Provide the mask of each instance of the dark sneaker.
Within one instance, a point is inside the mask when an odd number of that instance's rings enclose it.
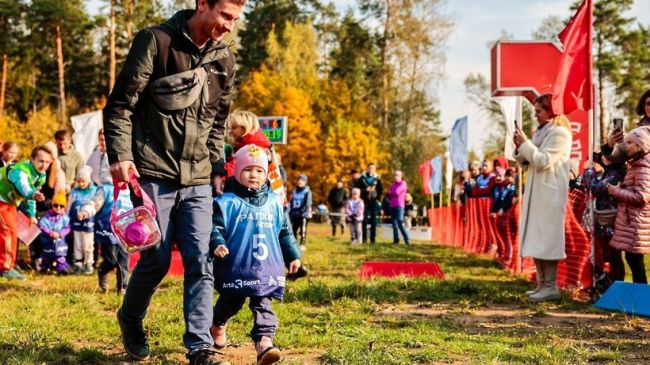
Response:
[[[121,319],[120,310],[117,311],[117,318],[121,333],[122,342],[127,353],[134,361],[142,361],[147,360],[150,356],[150,351],[148,341],[141,323],[138,325],[128,325]]]
[[[100,290],[104,293],[108,292],[109,288],[109,273],[101,274],[98,273],[98,283]]]
[[[24,280],[25,278],[25,276],[17,270],[15,269],[13,269],[6,272],[2,272],[1,271],[0,276],[9,279],[20,280]]]
[[[210,349],[200,349],[187,356],[190,365],[230,365],[230,362],[224,361],[213,360],[212,355],[216,353]]]
[[[287,274],[286,278],[289,280],[293,281],[303,277],[305,277],[309,274],[309,270],[303,265],[301,265],[298,269],[296,273],[292,274]]]

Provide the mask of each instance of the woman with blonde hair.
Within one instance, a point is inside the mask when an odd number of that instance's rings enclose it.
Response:
[[[566,258],[565,248],[564,222],[569,186],[569,164],[572,142],[569,120],[563,115],[556,115],[552,110],[550,93],[537,98],[534,105],[536,118],[539,125],[532,138],[528,139],[521,129],[517,128],[514,135],[514,141],[516,148],[515,158],[527,172],[523,204],[519,229],[519,239],[522,257],[533,257],[537,272],[537,289],[527,292],[531,301],[536,302],[561,298],[557,283],[557,266],[559,260]]]

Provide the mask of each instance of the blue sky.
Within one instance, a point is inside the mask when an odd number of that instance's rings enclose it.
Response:
[[[564,19],[571,15],[569,7],[573,0],[447,0],[441,10],[452,19],[455,25],[446,47],[446,77],[437,91],[442,120],[443,132],[449,133],[454,120],[463,115],[468,115],[470,124],[469,133],[470,148],[480,152],[490,122],[479,113],[467,99],[464,91],[463,80],[469,73],[480,73],[489,77],[490,64],[488,43],[498,38],[503,29],[517,40],[528,40],[532,38],[532,33],[539,25],[543,19],[550,15],[557,15]],[[643,24],[650,24],[650,0],[636,0],[630,15],[634,16]],[[333,2],[342,13],[349,7],[356,8],[356,0],[334,0]],[[91,0],[89,7],[91,13],[96,13],[98,0]]]

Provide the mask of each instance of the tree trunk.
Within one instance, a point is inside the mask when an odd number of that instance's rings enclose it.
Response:
[[[109,40],[109,67],[108,94],[110,94],[115,83],[116,71],[116,47],[115,32],[116,28],[115,23],[115,0],[111,0],[110,5],[110,17]]]
[[[64,65],[62,42],[61,25],[59,20],[55,26],[56,37],[57,57],[58,70],[59,88],[59,110],[61,127],[63,128],[66,124],[66,107],[65,88]]]
[[[133,0],[127,0],[127,12],[126,27],[127,39],[129,43],[131,41],[132,33],[132,28],[134,9],[134,4]]]
[[[4,112],[5,99],[6,91],[6,86],[8,58],[7,54],[3,54],[2,59],[2,76],[0,84],[0,121],[2,121]]]
[[[598,81],[599,103],[599,117],[600,139],[600,143],[603,144],[607,141],[606,128],[606,100],[604,84],[604,80],[605,78],[601,67],[598,70]],[[598,41],[597,50],[597,59],[600,60],[602,55],[602,48],[603,42],[602,37],[603,36],[599,35],[597,41]]]
[[[389,88],[387,57],[388,40],[390,32],[392,9],[392,0],[386,0],[386,8],[385,21],[383,35],[383,43],[381,53],[382,81],[382,126],[387,129],[388,126],[388,122]]]

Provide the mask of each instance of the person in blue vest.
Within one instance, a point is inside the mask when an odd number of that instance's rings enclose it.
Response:
[[[289,214],[294,237],[298,237],[298,233],[300,233],[300,247],[303,252],[306,248],[307,230],[308,221],[312,216],[312,194],[308,184],[308,177],[302,173],[298,178],[296,186],[291,195]]]
[[[102,183],[97,188],[93,197],[84,205],[80,208],[77,219],[81,221],[94,217],[95,240],[101,248],[102,261],[98,269],[98,284],[101,291],[105,293],[109,291],[109,276],[112,271],[117,268],[116,275],[116,291],[118,295],[125,295],[128,280],[129,256],[127,252],[119,243],[118,239],[113,232],[110,223],[111,212],[114,204],[118,215],[133,208],[133,204],[130,198],[129,188],[120,190],[117,200],[114,199],[114,185],[110,174],[104,172],[97,178]]]
[[[210,250],[215,257],[214,268],[215,288],[220,295],[213,312],[213,324],[211,331],[216,349],[226,347],[226,325],[229,319],[236,315],[242,307],[246,299],[249,298],[249,307],[253,313],[253,327],[250,334],[255,344],[257,355],[257,364],[271,364],[280,360],[281,354],[278,348],[273,345],[273,340],[278,323],[276,316],[271,307],[272,299],[282,300],[285,283],[285,260],[289,261],[289,273],[295,273],[301,265],[300,260],[300,251],[283,212],[283,200],[281,196],[272,192],[266,182],[268,177],[268,158],[263,149],[254,145],[247,145],[238,150],[235,156],[235,182],[233,190],[215,198],[213,206],[213,228],[210,239]],[[282,246],[294,248],[284,252],[284,258]]]

